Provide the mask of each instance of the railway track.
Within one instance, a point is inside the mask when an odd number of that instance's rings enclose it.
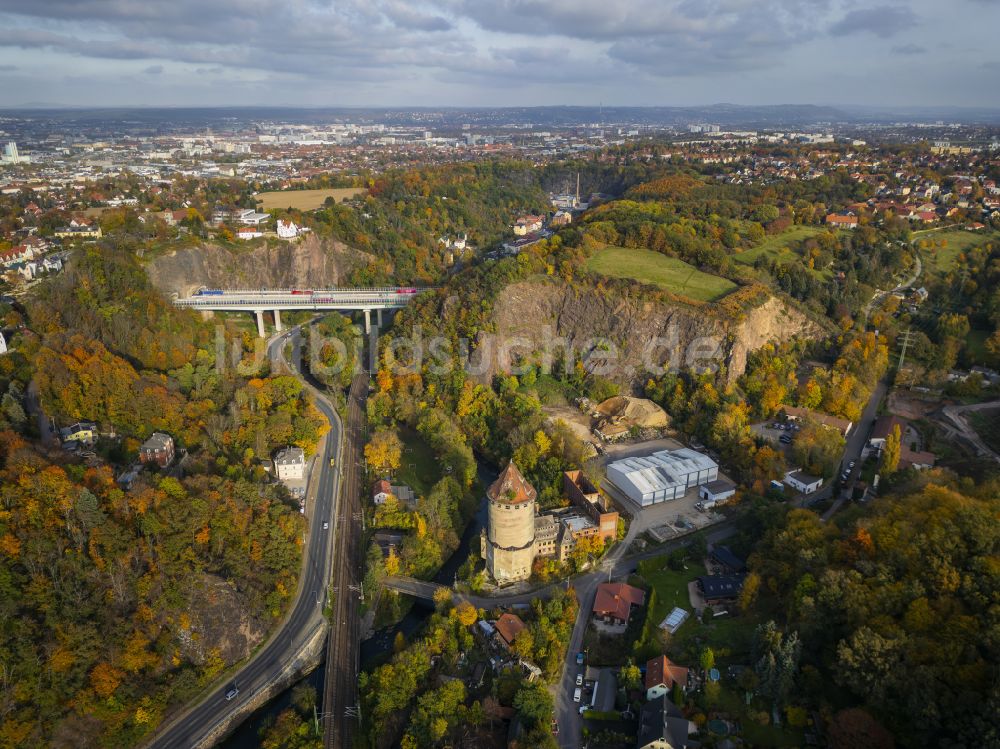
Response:
[[[323,707],[324,725],[324,746],[328,749],[350,749],[353,745],[354,731],[360,720],[358,685],[360,650],[360,625],[359,604],[362,593],[360,567],[362,462],[365,433],[365,406],[370,376],[362,370],[353,377],[348,397],[348,413],[344,431],[341,495],[335,529],[337,535],[333,560],[333,615],[328,637]]]

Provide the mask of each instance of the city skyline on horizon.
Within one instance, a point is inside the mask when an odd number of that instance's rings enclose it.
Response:
[[[853,0],[711,0],[707,2],[629,0],[613,5],[592,0],[502,0],[487,7],[467,0],[292,1],[279,7],[257,0],[219,0],[207,4],[184,0],[164,6],[105,0],[0,1],[0,94],[9,107],[198,107],[267,106],[315,108],[586,106],[621,106],[796,105],[893,108],[936,107],[981,108],[1000,99],[1000,57],[990,36],[1000,16],[1000,4],[989,0],[957,0],[944,15],[933,0],[908,0],[869,6]]]

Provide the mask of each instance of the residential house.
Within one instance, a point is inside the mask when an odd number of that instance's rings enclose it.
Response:
[[[688,685],[688,668],[675,664],[664,654],[647,661],[644,685],[646,690],[646,700],[653,700],[670,693],[676,683],[682,690],[686,690]]]
[[[404,536],[402,532],[388,529],[380,529],[375,532],[372,538],[372,542],[380,548],[383,558],[388,557],[392,551],[398,552],[403,540]]]
[[[289,220],[278,219],[276,226],[276,231],[279,238],[290,239],[297,237],[300,232],[300,228],[295,223]]]
[[[61,238],[90,238],[94,239],[103,237],[101,227],[97,225],[92,226],[84,224],[82,225],[72,225],[56,229],[54,236]]]
[[[551,227],[558,227],[567,225],[572,222],[572,213],[564,210],[557,210],[549,222]]]
[[[839,228],[853,229],[858,227],[858,217],[852,213],[843,214],[831,213],[826,216],[826,224]]]
[[[723,605],[735,602],[741,592],[745,578],[745,574],[733,574],[731,575],[711,575],[698,577],[695,583],[707,606]]]
[[[376,481],[373,488],[373,500],[374,504],[379,505],[384,504],[391,495],[392,497],[392,487],[389,481],[384,479]]]
[[[393,496],[402,503],[409,506],[413,505],[415,501],[415,496],[413,491],[408,485],[391,485],[389,481],[385,479],[381,479],[374,484],[373,491],[373,500],[374,504],[379,505],[384,504],[389,496]]]
[[[75,442],[87,445],[91,445],[96,441],[97,435],[97,427],[95,423],[91,422],[77,422],[67,427],[60,429],[60,438],[63,443]]]
[[[934,467],[936,460],[936,454],[929,451],[917,451],[911,450],[907,445],[901,445],[898,469],[913,468],[917,470],[922,470]]]
[[[513,644],[516,637],[527,627],[524,623],[517,615],[509,613],[504,613],[498,618],[494,624],[496,631],[496,640],[498,644],[505,648],[509,649]]]
[[[908,426],[906,421],[892,414],[885,414],[877,418],[872,429],[868,442],[868,446],[872,449],[881,451],[884,448],[887,437],[892,433],[895,427],[899,427],[901,440],[905,434]]]
[[[139,458],[142,463],[155,463],[162,468],[168,466],[173,460],[175,456],[175,450],[174,441],[170,435],[160,432],[155,432],[139,447]]]
[[[646,703],[640,710],[637,749],[685,749],[696,744],[689,741],[689,735],[697,730],[695,724],[685,718],[679,708],[664,694],[656,699]]]
[[[240,227],[236,233],[236,237],[241,240],[250,240],[262,237],[264,236],[262,231],[255,227]]]
[[[596,619],[610,626],[622,628],[627,626],[633,607],[642,607],[645,602],[645,592],[640,589],[625,583],[603,583],[598,586],[592,611]]]
[[[33,248],[25,244],[20,244],[0,254],[0,264],[6,267],[12,266],[18,263],[25,262],[31,260],[35,257],[35,252]]]
[[[187,219],[188,213],[187,209],[178,209],[180,210],[166,211],[162,212],[160,215],[168,226],[175,226]]]
[[[811,494],[818,490],[823,484],[823,479],[801,471],[795,470],[787,473],[784,478],[784,483],[790,486],[797,491],[806,494]]]
[[[746,572],[747,568],[746,562],[732,552],[728,546],[723,545],[714,547],[710,555],[711,560],[726,574],[737,574]]]
[[[303,448],[290,446],[283,449],[277,453],[274,459],[275,470],[277,478],[282,481],[291,480],[299,480],[304,479],[306,462]]]
[[[513,227],[513,231],[516,236],[525,236],[540,231],[543,227],[544,221],[544,217],[536,215],[526,215],[518,218]]]

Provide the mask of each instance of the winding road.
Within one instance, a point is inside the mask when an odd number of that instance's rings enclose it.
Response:
[[[147,745],[155,749],[187,749],[207,745],[233,711],[239,709],[241,702],[250,698],[296,667],[298,656],[303,647],[327,626],[322,611],[330,580],[336,533],[340,524],[336,521],[341,480],[339,470],[343,438],[343,430],[340,418],[333,406],[310,387],[317,407],[330,422],[331,429],[321,444],[310,482],[306,513],[309,520],[299,585],[295,600],[280,626],[239,671],[214,687],[195,705],[174,716],[159,729]],[[285,343],[291,340],[298,345],[299,326],[269,340],[267,352],[273,364],[286,364],[283,351]],[[232,700],[226,700],[226,693],[234,682],[240,693]],[[331,522],[331,530],[321,529],[324,522]]]
[[[911,287],[915,283],[922,273],[922,260],[919,253],[915,253],[915,262],[913,271],[911,275],[898,284],[892,289],[884,291],[876,291],[872,298],[865,307],[863,316],[864,322],[864,327],[866,327],[871,313],[874,308],[881,303],[884,298],[890,294],[902,291]]]

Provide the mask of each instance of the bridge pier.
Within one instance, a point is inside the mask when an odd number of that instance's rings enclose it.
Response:
[[[376,323],[379,329],[381,329],[383,324],[382,315],[382,308],[378,308],[376,311]]]
[[[369,334],[371,329],[370,312],[369,308],[364,308],[363,312],[364,316],[365,329],[365,333]]]
[[[274,317],[275,327],[276,332],[282,332],[282,327],[280,315],[280,310],[275,309],[273,313]]]
[[[254,310],[258,332],[259,337],[264,338],[265,336],[265,332],[263,314],[263,310]]]

